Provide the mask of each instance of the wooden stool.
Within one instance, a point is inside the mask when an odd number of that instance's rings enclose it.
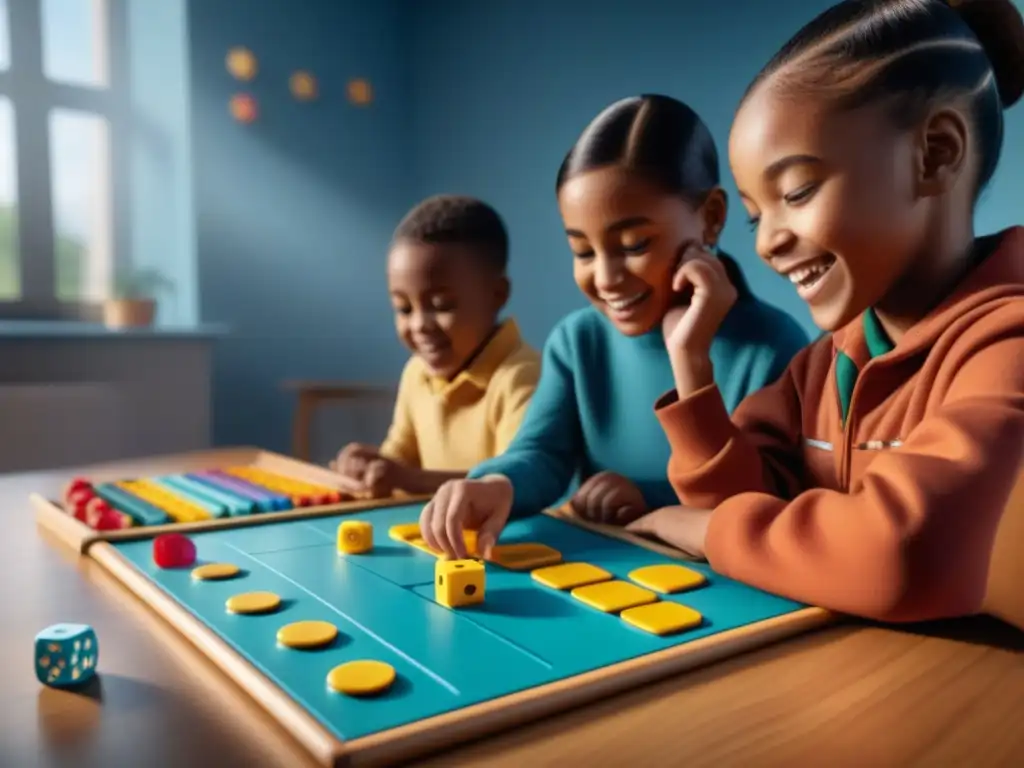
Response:
[[[393,386],[364,384],[338,381],[321,381],[291,380],[283,383],[283,389],[297,394],[297,401],[293,424],[293,445],[292,452],[295,458],[305,461],[311,461],[311,431],[313,418],[317,408],[323,404],[348,401],[371,400],[394,400],[398,389]]]

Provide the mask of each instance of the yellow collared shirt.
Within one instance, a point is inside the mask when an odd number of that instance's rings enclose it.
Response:
[[[432,376],[419,357],[412,357],[406,365],[401,376],[392,424],[380,451],[381,455],[411,466],[440,471],[467,471],[480,462],[502,453],[515,435],[539,379],[541,363],[540,354],[522,340],[517,324],[512,318],[505,320],[468,368],[449,381]]]

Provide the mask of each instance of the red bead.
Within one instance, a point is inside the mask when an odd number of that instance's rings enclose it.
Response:
[[[97,523],[101,515],[109,511],[113,511],[111,507],[107,502],[100,498],[94,498],[85,503],[85,520],[86,524],[93,528],[97,528]]]
[[[88,503],[95,498],[89,491],[81,490],[70,495],[67,505],[67,511],[80,521],[85,522],[86,516],[86,508]]]
[[[76,502],[76,500],[84,503],[94,498],[97,498],[95,493],[92,490],[83,488],[84,489],[78,489],[72,492],[68,496],[67,501],[72,504]]]
[[[92,485],[87,479],[80,477],[76,477],[69,482],[65,489],[64,498],[65,501],[70,501],[72,494],[78,491],[84,490],[92,493]]]
[[[182,534],[171,533],[157,536],[153,543],[153,558],[156,565],[162,568],[169,568],[188,567],[196,561],[196,549],[194,543]]]
[[[125,516],[116,510],[108,506],[106,509],[102,509],[96,518],[94,528],[99,531],[110,530],[116,530],[124,528],[126,523]]]

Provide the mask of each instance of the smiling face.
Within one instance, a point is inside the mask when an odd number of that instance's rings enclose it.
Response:
[[[668,194],[627,170],[615,166],[586,172],[569,180],[559,191],[559,205],[571,249],[574,253],[574,278],[582,293],[626,336],[642,335],[659,326],[666,312],[677,299],[670,286],[682,252],[689,244],[714,243],[725,215],[724,198],[718,193],[698,211],[679,196]]]
[[[841,113],[781,98],[768,82],[754,91],[738,112],[729,138],[730,161],[741,199],[756,228],[756,251],[773,268],[790,279],[809,308],[817,325],[828,332],[842,327],[868,308],[883,302],[906,281],[908,270],[926,244],[930,212],[918,189],[919,150],[914,131],[898,131],[879,105]]]
[[[472,251],[472,246],[459,244],[434,244],[399,240],[389,253],[387,276],[398,336],[411,351],[421,358],[433,375],[450,380],[463,369],[494,331],[498,313],[508,298],[508,281]]]

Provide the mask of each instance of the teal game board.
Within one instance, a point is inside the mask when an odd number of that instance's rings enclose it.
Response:
[[[389,762],[499,729],[803,631],[826,620],[824,613],[722,578],[702,564],[681,563],[707,576],[705,586],[659,599],[681,602],[703,615],[700,627],[665,637],[651,634],[534,580],[529,571],[514,572],[486,563],[486,598],[482,604],[452,610],[434,601],[434,556],[388,536],[390,526],[418,521],[421,504],[372,508],[330,516],[187,534],[197,546],[199,563],[234,563],[240,575],[223,581],[193,580],[189,569],[163,570],[153,564],[151,539],[100,542],[89,551],[144,600],[213,657],[236,681],[263,702],[272,692],[277,703],[267,708],[274,714],[289,713],[285,724],[326,764],[337,760]],[[620,580],[641,566],[681,561],[546,514],[510,523],[500,543],[540,542],[560,551],[564,562],[583,562],[601,567]],[[350,660],[382,660],[396,669],[396,681],[386,693],[370,698],[345,696],[327,688],[326,677],[331,668]],[[325,649],[299,650],[279,646],[275,635],[283,625],[302,620],[330,621],[340,633]],[[339,554],[335,543],[339,522],[355,519],[373,524],[374,550],[360,555]],[[251,591],[270,591],[283,599],[281,608],[267,615],[235,615],[224,608],[229,597]]]

